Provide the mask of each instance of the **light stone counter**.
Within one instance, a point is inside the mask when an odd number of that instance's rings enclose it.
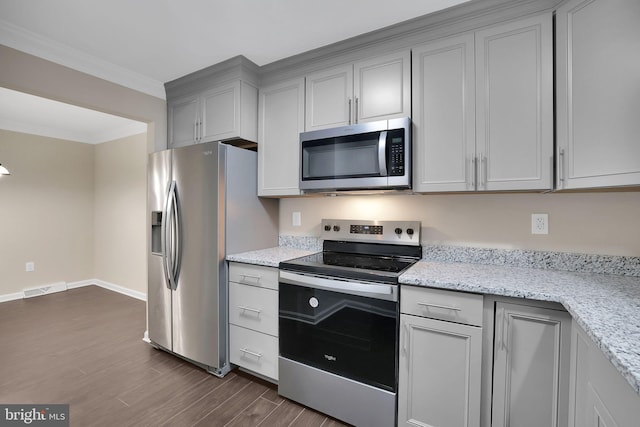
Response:
[[[530,252],[523,255],[522,251],[503,251],[487,249],[473,249],[425,247],[425,256],[445,258],[437,261],[421,260],[399,278],[401,284],[431,287],[484,294],[556,302],[561,303],[591,338],[636,392],[640,394],[640,278],[638,274],[639,258],[604,257]],[[320,239],[280,236],[280,247],[229,255],[226,260],[278,268],[279,262],[307,255],[322,250]],[[628,275],[601,274],[595,273],[611,269],[603,266],[614,266],[615,270]],[[597,271],[589,273],[548,269],[554,267],[570,270]],[[518,267],[523,263],[534,265],[539,268]],[[462,259],[469,262],[454,262]]]
[[[226,257],[227,261],[231,261],[277,268],[279,264],[279,262],[307,255],[311,254],[317,251],[286,247],[280,246],[282,247],[277,247],[252,251],[236,254],[231,254]]]
[[[561,303],[591,338],[636,392],[640,394],[640,278],[627,276],[569,272],[505,266],[421,261],[412,267],[400,277],[400,283],[405,284],[477,293],[555,302]]]

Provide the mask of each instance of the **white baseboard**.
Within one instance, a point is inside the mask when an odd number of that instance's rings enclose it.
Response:
[[[96,285],[103,288],[126,295],[146,302],[147,298],[146,293],[136,291],[108,282],[98,279],[91,279],[77,282],[69,283],[68,286],[69,289],[81,287],[91,285]]]
[[[146,302],[147,298],[146,293],[136,291],[111,283],[97,279],[91,279],[80,281],[67,283],[65,288],[71,289],[94,285],[138,299]],[[0,303],[24,298],[24,291],[15,293],[0,295]]]
[[[24,295],[23,292],[19,292],[15,293],[2,295],[0,295],[0,303],[15,300],[22,299]]]

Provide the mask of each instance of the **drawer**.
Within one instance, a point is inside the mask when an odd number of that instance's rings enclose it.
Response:
[[[278,268],[231,262],[229,264],[229,281],[244,284],[278,290]]]
[[[277,381],[278,379],[278,338],[234,325],[230,325],[230,361],[234,364]]]
[[[251,329],[256,331],[278,336],[278,292],[272,289],[268,289],[231,282],[229,289],[229,323]]]
[[[415,287],[402,285],[400,300],[402,313],[465,324],[478,326],[482,326],[483,300],[482,295],[437,289]]]

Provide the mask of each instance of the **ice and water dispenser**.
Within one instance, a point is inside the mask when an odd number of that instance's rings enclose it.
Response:
[[[162,219],[163,215],[162,211],[153,211],[151,214],[151,250],[152,254],[158,255],[162,255],[162,232],[161,234],[162,226]]]

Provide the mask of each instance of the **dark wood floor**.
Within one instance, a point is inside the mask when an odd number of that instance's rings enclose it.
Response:
[[[345,424],[280,397],[275,386],[237,370],[220,379],[208,374],[203,370],[165,352],[154,349],[141,340],[145,327],[145,303],[95,286],[90,286],[54,294],[0,304],[0,403],[50,404],[55,403],[70,403],[70,426],[312,426],[333,427]]]

